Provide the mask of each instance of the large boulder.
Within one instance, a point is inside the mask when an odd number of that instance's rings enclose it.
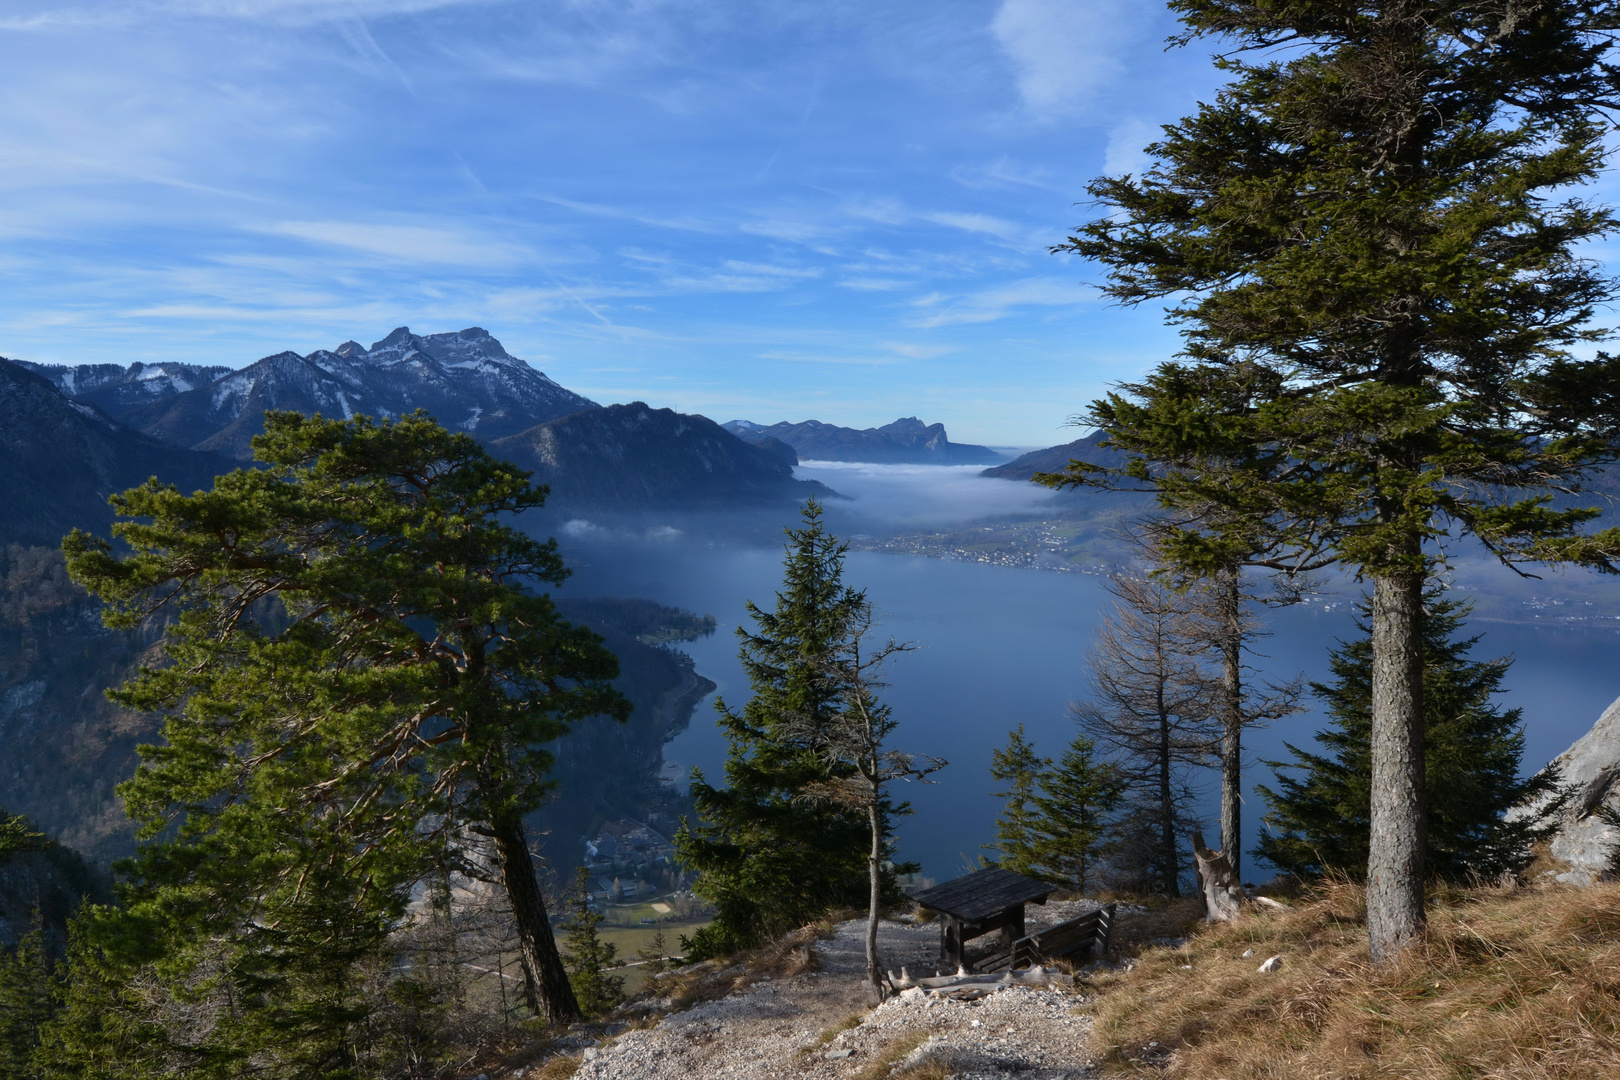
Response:
[[[1551,855],[1569,866],[1556,879],[1571,884],[1592,884],[1610,874],[1615,865],[1616,848],[1620,846],[1620,831],[1605,821],[1598,811],[1605,806],[1620,813],[1620,698],[1608,707],[1591,730],[1551,763],[1559,771],[1561,782],[1573,793],[1563,821],[1551,842]]]

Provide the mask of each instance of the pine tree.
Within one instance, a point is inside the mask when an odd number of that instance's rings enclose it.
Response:
[[[867,906],[867,825],[865,814],[849,808],[801,798],[807,785],[848,777],[852,770],[831,763],[818,751],[815,733],[830,727],[842,707],[845,688],[827,666],[847,634],[853,613],[864,603],[864,595],[842,584],[845,546],[824,530],[821,506],[813,499],[803,508],[801,528],[787,530],[783,585],[770,612],[749,601],[747,610],[757,629],[738,628],[740,657],[754,694],[739,714],[720,699],[715,704],[729,744],[724,787],[714,787],[695,769],[690,787],[698,821],[684,823],[675,840],[682,865],[700,874],[692,890],[715,906],[715,920],[684,942],[688,955],[699,959],[745,948],[816,919],[830,909]],[[885,870],[885,894],[893,892],[893,872]]]
[[[569,973],[569,979],[582,1011],[588,1017],[601,1015],[610,1011],[624,1000],[624,977],[608,974],[615,965],[616,946],[601,939],[597,929],[606,916],[591,907],[589,895],[590,875],[588,868],[581,867],[577,871],[572,910],[562,925],[565,931],[563,958]]]
[[[12,854],[42,849],[46,842],[45,837],[34,829],[28,819],[21,815],[9,815],[0,807],[0,860]]]
[[[29,931],[22,936],[12,950],[0,952],[0,1080],[36,1080],[43,1074],[36,1056],[43,1028],[56,1012],[56,981],[48,954],[40,910],[36,906]]]
[[[1548,831],[1547,814],[1506,818],[1509,809],[1541,799],[1555,790],[1556,776],[1546,771],[1528,779],[1519,776],[1524,740],[1520,709],[1502,709],[1492,700],[1499,692],[1511,659],[1472,660],[1468,657],[1480,638],[1460,636],[1469,606],[1432,591],[1426,595],[1423,631],[1424,746],[1430,794],[1426,816],[1426,863],[1434,874],[1457,880],[1519,871],[1529,861],[1531,845]],[[1312,690],[1327,706],[1332,724],[1314,737],[1327,753],[1312,753],[1286,743],[1292,760],[1265,764],[1298,774],[1277,773],[1277,788],[1258,787],[1267,804],[1266,829],[1254,853],[1287,872],[1305,877],[1331,872],[1358,878],[1365,874],[1369,848],[1372,761],[1370,752],[1372,657],[1370,634],[1362,620],[1362,636],[1331,653],[1332,683],[1312,683]]]
[[[1079,734],[1056,762],[1044,769],[1040,777],[1040,792],[1034,797],[1035,817],[1031,871],[1033,875],[1061,884],[1077,893],[1085,893],[1098,859],[1109,851],[1113,818],[1125,792],[1125,777],[1117,765],[1097,759],[1095,740]]]
[[[1550,506],[1551,492],[1579,493],[1590,471],[1620,456],[1620,359],[1584,348],[1605,335],[1590,318],[1615,287],[1579,249],[1616,228],[1609,211],[1561,194],[1595,179],[1606,158],[1604,110],[1620,107],[1612,62],[1614,5],[1596,0],[1490,3],[1479,0],[1290,0],[1171,0],[1186,27],[1179,41],[1220,36],[1229,84],[1148,148],[1156,161],[1140,175],[1098,179],[1089,189],[1104,212],[1057,248],[1108,266],[1108,294],[1126,304],[1168,298],[1186,341],[1185,355],[1091,406],[1084,418],[1133,459],[1123,472],[1158,491],[1162,505],[1191,522],[1161,546],[1190,573],[1218,573],[1257,536],[1279,569],[1326,557],[1372,582],[1372,842],[1368,866],[1368,939],[1375,962],[1390,961],[1421,939],[1424,918],[1421,597],[1441,562],[1440,539],[1472,533],[1499,559],[1613,567],[1620,529],[1582,535],[1599,508]]]
[[[1037,793],[1046,769],[1052,764],[1051,759],[1040,757],[1025,737],[1024,725],[1020,724],[1016,730],[1010,732],[1007,748],[992,750],[991,778],[1006,787],[1002,790],[990,793],[1003,801],[1003,809],[997,819],[996,844],[984,846],[1000,853],[1000,866],[1018,873],[1035,876],[1039,859],[1036,852],[1040,829],[1040,814],[1036,806]]]
[[[443,869],[469,835],[491,839],[513,913],[529,1006],[556,1022],[578,1017],[536,881],[522,818],[549,795],[550,741],[593,714],[624,718],[629,706],[608,686],[617,664],[595,634],[562,621],[549,598],[523,586],[560,583],[567,574],[553,544],[534,541],[502,520],[544,501],[523,473],[422,415],[376,424],[271,412],[253,446],[265,468],[232,472],[191,497],[153,483],[113,497],[123,520],[113,528],[133,553],[118,559],[107,542],[76,532],[64,541],[70,575],[105,600],[105,621],[123,629],[172,612],[162,644],[169,665],[147,668],[109,695],[127,708],[166,713],[163,745],[142,747],[143,764],[118,791],[141,826],[142,847],[128,871],[123,910],[89,924],[107,933],[121,920],[160,949],[156,957],[113,945],[86,944],[103,967],[129,959],[176,997],[195,996],[194,981],[223,969],[214,992],[234,1003],[212,1027],[192,1025],[196,1052],[226,1060],[281,1060],[286,1069],[359,1070],[355,1032],[365,1012],[345,989],[382,946],[414,883]]]

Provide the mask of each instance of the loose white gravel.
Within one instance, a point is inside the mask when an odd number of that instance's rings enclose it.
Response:
[[[781,1077],[846,1078],[857,1076],[899,1042],[927,1036],[900,1065],[938,1059],[962,1080],[1015,1077],[1031,1080],[1064,1080],[1095,1075],[1088,1038],[1091,1021],[1075,1011],[1082,999],[1067,991],[1014,987],[970,1003],[942,1000],[913,989],[873,1009],[874,996],[865,982],[864,919],[839,924],[833,939],[816,943],[820,969],[794,978],[760,982],[743,991],[666,1017],[654,1028],[629,1032],[587,1052],[576,1080],[683,1080],[712,1077],[739,1080],[776,1080]],[[880,948],[885,967],[896,972],[904,964],[913,977],[935,973],[940,937],[936,926],[884,921],[880,930]],[[1057,922],[1095,906],[1079,903],[1031,910],[1031,922]],[[862,1022],[826,1041],[824,1033],[854,1016]]]

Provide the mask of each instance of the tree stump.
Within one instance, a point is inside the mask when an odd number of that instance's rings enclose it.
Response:
[[[1194,832],[1192,836],[1195,861],[1200,885],[1206,906],[1206,917],[1209,922],[1224,922],[1234,920],[1240,911],[1247,898],[1225,853],[1208,849],[1205,845],[1201,832]]]

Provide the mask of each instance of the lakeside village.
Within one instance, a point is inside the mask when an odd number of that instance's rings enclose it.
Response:
[[[674,846],[670,840],[646,824],[628,818],[604,822],[594,838],[585,840],[586,867],[590,874],[589,899],[596,905],[617,904],[627,900],[636,901],[681,891],[686,875],[674,864]],[[671,905],[654,903],[654,909]]]

